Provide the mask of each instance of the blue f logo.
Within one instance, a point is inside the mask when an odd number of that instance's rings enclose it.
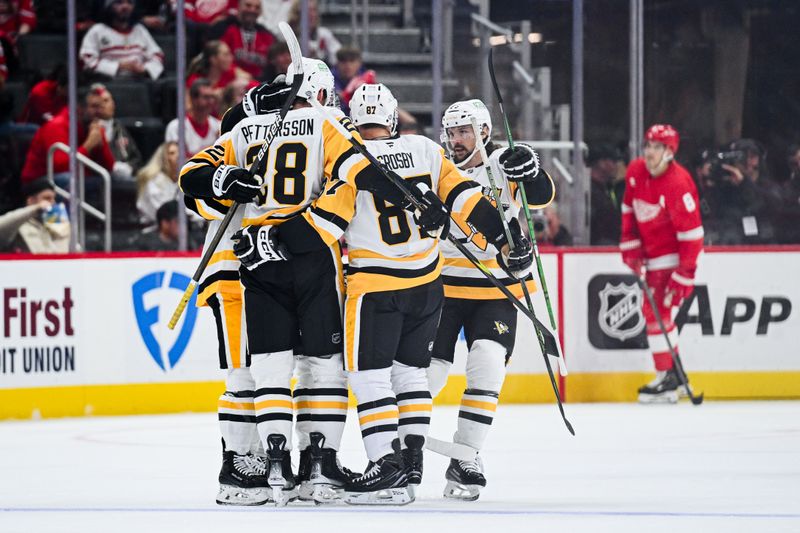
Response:
[[[159,322],[159,305],[146,308],[144,303],[145,295],[151,291],[163,288],[168,274],[163,271],[147,274],[132,285],[132,296],[134,309],[138,327],[142,338],[151,356],[158,366],[165,372],[175,367],[183,354],[191,336],[197,315],[196,300],[196,292],[192,297],[185,310],[183,324],[173,344],[166,352],[166,361],[161,347],[153,331],[153,326]],[[166,288],[175,289],[180,293],[184,292],[190,281],[190,277],[177,272],[172,272]],[[168,314],[164,316],[168,318]]]

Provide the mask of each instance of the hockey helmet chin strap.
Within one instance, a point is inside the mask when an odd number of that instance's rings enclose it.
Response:
[[[450,145],[449,141],[446,142],[448,149],[453,160],[454,165],[460,170],[464,170],[466,166],[476,155],[480,153],[480,150],[478,146],[478,140],[476,139],[475,145],[471,153],[460,162],[455,162],[455,155]],[[481,139],[485,148],[490,141],[488,134],[485,139]],[[486,160],[481,162],[484,164],[487,164]]]

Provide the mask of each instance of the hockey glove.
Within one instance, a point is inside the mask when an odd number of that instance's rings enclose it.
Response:
[[[280,111],[288,98],[292,88],[286,84],[286,79],[284,75],[279,75],[270,83],[263,83],[248,90],[242,101],[242,106],[245,113],[248,117],[256,115],[263,115]]]
[[[692,294],[694,287],[694,278],[679,274],[676,270],[671,276],[667,283],[664,299],[664,306],[668,308],[674,306],[679,307],[684,300]]]
[[[497,255],[497,260],[504,269],[507,272],[515,278],[522,279],[528,276],[531,272],[533,268],[533,254],[531,242],[521,231],[518,223],[511,222],[509,225],[512,241],[509,246],[505,234],[502,234],[498,241],[493,243],[499,251]]]
[[[260,192],[260,179],[253,176],[245,169],[231,165],[220,165],[214,173],[212,181],[212,188],[215,196],[219,198],[232,200],[238,203],[249,203],[254,201],[258,196]]]
[[[449,226],[450,220],[449,211],[447,207],[431,189],[425,183],[415,183],[411,184],[411,192],[422,205],[422,209],[416,209],[415,214],[415,219],[421,231],[433,238],[446,238],[449,233]]]
[[[644,259],[640,242],[638,241],[627,241],[620,244],[623,262],[632,270],[635,275],[640,276],[644,274]]]
[[[279,261],[291,259],[291,255],[283,244],[277,240],[277,226],[249,226],[239,230],[231,237],[234,242],[233,252],[248,270],[252,270],[269,261]]]
[[[500,155],[499,161],[503,171],[509,181],[520,182],[531,182],[536,180],[539,176],[540,168],[538,156],[531,146],[523,144],[517,144],[514,149],[508,148]]]

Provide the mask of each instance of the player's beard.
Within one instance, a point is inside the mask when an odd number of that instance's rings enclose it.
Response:
[[[464,162],[466,158],[467,158],[471,155],[471,151],[467,150],[463,144],[455,144],[452,149],[454,160],[456,163],[460,163]]]

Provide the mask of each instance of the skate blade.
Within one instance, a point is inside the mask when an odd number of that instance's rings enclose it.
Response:
[[[345,503],[352,505],[405,505],[411,503],[413,500],[409,494],[407,488],[401,487],[381,490],[363,493],[355,492],[345,492],[344,499]]]
[[[418,483],[413,483],[409,482],[407,489],[409,496],[413,502],[416,498],[417,492],[419,485]]]
[[[245,506],[257,506],[266,504],[270,498],[268,490],[263,488],[243,488],[230,485],[221,485],[217,496],[216,501],[220,505]]]
[[[309,481],[303,481],[299,486],[298,493],[298,497],[300,501],[313,501],[314,488],[313,484]]]
[[[481,485],[467,485],[450,481],[448,481],[443,494],[444,498],[455,499],[465,501],[474,501],[478,499],[480,495]]]
[[[342,488],[328,483],[318,483],[313,486],[313,494],[312,499],[316,505],[327,505],[335,503],[341,500],[344,492]]]
[[[679,396],[677,390],[675,391],[669,391],[658,394],[638,394],[638,402],[642,404],[674,404],[678,402]]]
[[[299,491],[297,487],[288,490],[283,487],[273,487],[268,490],[269,498],[268,503],[272,503],[277,507],[283,507],[299,498]]]

